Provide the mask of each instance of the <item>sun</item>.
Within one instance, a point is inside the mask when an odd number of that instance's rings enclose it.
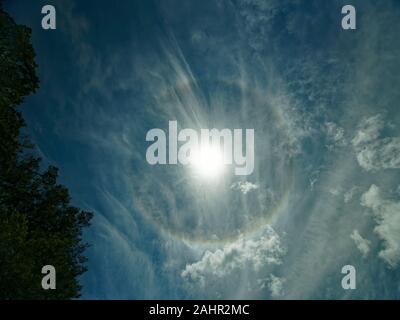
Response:
[[[208,180],[216,180],[224,173],[225,169],[223,154],[221,151],[221,148],[210,144],[203,144],[199,147],[191,151],[190,161],[190,165],[193,171],[196,176]]]

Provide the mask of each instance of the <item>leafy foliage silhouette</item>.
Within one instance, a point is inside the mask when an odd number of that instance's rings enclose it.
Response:
[[[51,165],[46,170],[41,169],[41,159],[35,156],[34,147],[20,131],[26,125],[17,107],[27,95],[34,93],[39,88],[39,81],[36,75],[35,53],[31,43],[31,29],[18,24],[3,10],[0,2],[0,299],[67,299],[79,297],[81,288],[78,277],[86,271],[84,251],[89,245],[82,240],[82,228],[89,226],[93,214],[72,206],[67,188],[57,183],[58,169]],[[48,263],[56,268],[57,290],[43,290],[41,284],[42,279],[41,268]]]

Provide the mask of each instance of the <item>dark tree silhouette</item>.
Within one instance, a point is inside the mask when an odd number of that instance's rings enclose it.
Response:
[[[9,15],[4,12],[0,2],[0,299],[66,299],[79,297],[81,288],[77,277],[87,270],[84,265],[86,258],[82,255],[87,246],[82,240],[82,229],[89,225],[92,214],[70,205],[70,198],[67,188],[57,183],[58,169],[52,166],[44,170],[40,169],[40,159],[34,155],[34,149],[27,138],[22,136],[21,129],[25,124],[21,115],[17,108],[25,96],[35,92],[39,83],[36,73],[35,53],[30,41],[31,30],[25,26],[17,25]],[[44,290],[41,285],[42,277],[41,270],[44,265],[53,265],[56,269],[56,290]]]

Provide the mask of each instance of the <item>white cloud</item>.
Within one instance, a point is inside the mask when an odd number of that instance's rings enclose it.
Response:
[[[259,186],[250,182],[246,181],[238,181],[240,182],[236,182],[231,185],[231,189],[235,190],[239,190],[244,194],[246,194],[252,190],[258,189],[259,187]]]
[[[283,286],[286,280],[286,279],[278,277],[272,274],[270,276],[264,279],[261,279],[258,281],[261,285],[261,289],[265,288],[266,287],[270,290],[271,296],[271,297],[276,298],[282,297],[284,294]]]
[[[361,205],[371,209],[374,215],[377,225],[374,229],[374,232],[384,241],[384,249],[379,252],[379,256],[389,264],[393,268],[397,266],[400,261],[400,202],[385,199],[382,197],[380,189],[375,185],[371,185],[368,191],[363,194],[361,198]]]
[[[353,146],[359,146],[371,142],[375,140],[379,137],[380,131],[383,129],[384,125],[383,117],[379,114],[362,121],[356,134],[352,141]]]
[[[353,186],[351,189],[344,193],[344,202],[346,203],[350,202],[353,198],[355,194],[360,188],[356,186]]]
[[[269,288],[270,288],[272,297],[279,297],[283,295],[283,285],[285,281],[285,279],[277,277],[271,274]]]
[[[319,169],[312,171],[309,177],[310,187],[311,190],[314,190],[314,185],[318,182],[321,171],[320,169]]]
[[[366,257],[368,254],[370,250],[370,244],[371,242],[369,240],[365,239],[359,234],[358,230],[355,229],[351,235],[350,234],[351,239],[353,239],[357,247],[361,253],[363,257]]]
[[[347,143],[345,137],[345,133],[344,129],[332,122],[327,122],[325,125],[325,129],[329,144],[327,147],[332,150],[334,147],[338,147],[345,146]]]
[[[380,138],[380,134],[384,127],[384,122],[381,115],[376,115],[376,116],[365,119],[361,124],[352,142],[357,158],[359,165],[367,171],[383,169],[400,169],[400,137],[396,137]]]
[[[248,238],[242,237],[235,241],[224,246],[224,247],[213,252],[207,250],[200,260],[192,264],[187,265],[181,274],[183,278],[204,287],[206,283],[216,280],[225,279],[232,280],[235,274],[240,273],[244,271],[258,273],[264,268],[270,265],[277,265],[281,264],[281,257],[285,254],[285,250],[277,233],[268,225],[260,236]]]
[[[364,169],[368,171],[372,170],[387,169],[400,169],[400,137],[390,138],[381,139],[373,143],[369,144],[359,151],[357,155],[357,159],[359,163]]]
[[[342,191],[336,188],[331,188],[327,191],[332,195],[335,196],[339,196],[341,192]]]

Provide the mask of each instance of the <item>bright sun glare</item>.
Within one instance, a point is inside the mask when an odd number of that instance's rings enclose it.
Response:
[[[190,163],[196,175],[209,180],[213,180],[217,178],[223,174],[225,167],[224,162],[223,155],[221,151],[218,147],[206,144],[202,146],[196,150],[193,150],[190,159]]]

